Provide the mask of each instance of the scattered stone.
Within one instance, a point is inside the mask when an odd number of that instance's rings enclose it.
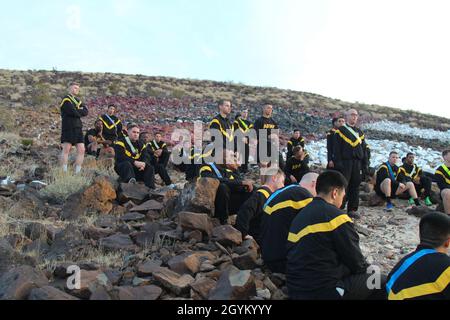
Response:
[[[200,271],[200,267],[203,261],[208,260],[214,260],[216,257],[212,253],[208,252],[189,252],[181,255],[176,256],[168,261],[168,265],[170,269],[180,274],[184,274],[188,273],[193,275]]]
[[[179,296],[188,292],[191,284],[196,280],[189,275],[181,275],[177,273],[166,268],[162,268],[153,273],[154,279],[159,282],[163,286],[174,293]]]
[[[383,199],[375,193],[371,193],[368,201],[368,205],[371,207],[374,207],[381,206],[385,205],[385,200]]]
[[[197,280],[193,283],[191,285],[192,290],[193,290],[203,299],[208,299],[208,296],[210,292],[216,285],[216,281],[215,281],[210,278],[202,278],[204,279]]]
[[[99,228],[112,229],[116,228],[118,219],[114,216],[110,215],[103,215],[105,216],[101,216],[95,221],[94,225]]]
[[[147,286],[133,287],[121,287],[117,288],[117,292],[118,300],[156,300],[160,297],[162,293],[162,289],[154,285],[145,285]]]
[[[84,239],[82,232],[79,231],[76,226],[71,224],[61,231],[57,233],[48,253],[46,256],[47,259],[52,260],[60,258],[70,261],[77,261],[80,254],[86,247],[86,246],[90,245],[90,241]]]
[[[209,296],[209,300],[248,300],[252,296],[256,296],[256,289],[254,279],[254,277],[249,270],[242,271],[231,265],[228,269],[223,272],[219,279],[215,288],[211,290]]]
[[[271,292],[267,289],[257,289],[257,297],[267,300],[270,300],[271,298]]]
[[[3,274],[0,278],[0,300],[22,300],[27,299],[32,289],[47,286],[48,284],[48,280],[45,275],[41,272],[37,271],[33,268],[29,266],[20,266],[14,268]]]
[[[251,270],[256,268],[259,266],[257,262],[258,258],[257,254],[253,251],[248,252],[232,259],[234,265],[241,270]]]
[[[119,233],[109,237],[101,239],[100,242],[100,247],[108,251],[116,251],[120,250],[127,251],[135,251],[138,249],[137,248],[131,239],[129,235]]]
[[[134,212],[146,212],[152,210],[158,211],[163,209],[163,207],[164,207],[162,203],[154,200],[149,200],[139,205],[134,207],[129,211]]]
[[[80,277],[80,288],[72,290],[66,286],[66,291],[75,296],[81,299],[89,299],[92,293],[96,291],[99,287],[103,287],[107,290],[112,287],[107,276],[100,271],[91,271],[81,270]]]
[[[185,238],[189,241],[195,243],[200,242],[203,240],[203,236],[201,231],[197,230],[195,230],[190,232],[186,231],[186,233]]]
[[[139,264],[137,268],[137,275],[143,277],[149,276],[153,275],[153,273],[159,270],[160,270],[162,262],[160,261],[151,260],[144,263]]]
[[[149,198],[150,190],[149,188],[142,184],[135,184],[121,183],[120,186],[118,199],[120,203],[125,203],[131,201],[138,205],[143,203]]]
[[[427,207],[423,206],[414,206],[409,209],[406,210],[407,213],[411,215],[413,215],[420,218],[429,213],[433,211]]]
[[[0,275],[6,272],[15,266],[24,265],[36,266],[36,261],[33,257],[25,256],[14,250],[14,249],[6,239],[0,239]]]
[[[98,228],[92,226],[85,228],[82,232],[84,237],[87,239],[97,240],[97,241],[103,238],[106,238],[116,233],[113,229],[108,229]]]
[[[237,230],[233,227],[229,225],[224,225],[214,228],[212,232],[212,238],[215,242],[216,241],[225,246],[240,245],[242,244],[242,236],[241,232]]]
[[[203,232],[210,237],[212,233],[213,227],[212,221],[211,221],[210,217],[206,214],[195,213],[189,212],[180,212],[178,214],[179,224],[183,230],[183,231],[187,230],[191,231],[192,230],[198,230]]]
[[[131,212],[121,217],[120,218],[121,221],[125,222],[136,221],[140,221],[145,219],[146,217],[145,215],[135,212]]]

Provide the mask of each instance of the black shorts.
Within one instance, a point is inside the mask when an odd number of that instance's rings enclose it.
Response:
[[[83,135],[82,128],[73,128],[66,130],[62,130],[61,139],[61,143],[69,143],[73,145],[80,144],[84,144],[84,139]]]
[[[391,180],[391,198],[395,198],[396,197],[396,193],[399,187],[399,182],[396,181],[392,182]],[[385,194],[381,191],[380,185],[377,184],[375,187],[375,191],[377,195],[384,199],[386,198]]]

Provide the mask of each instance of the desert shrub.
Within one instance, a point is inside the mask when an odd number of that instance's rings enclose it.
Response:
[[[61,168],[53,168],[50,172],[49,176],[46,181],[48,185],[45,189],[41,190],[43,195],[57,200],[62,201],[66,200],[70,195],[76,193],[89,186],[92,182],[92,176],[89,174],[83,173],[76,175],[69,173],[63,172]]]

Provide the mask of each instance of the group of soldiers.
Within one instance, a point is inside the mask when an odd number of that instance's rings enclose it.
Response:
[[[353,220],[359,218],[359,187],[364,176],[369,175],[370,151],[363,132],[357,127],[358,115],[357,110],[350,110],[342,117],[333,119],[333,127],[327,135],[328,169],[320,174],[311,171],[307,165],[311,156],[306,150],[305,140],[297,129],[288,143],[288,156],[285,164],[281,156],[271,154],[276,161],[265,162],[260,150],[273,151],[272,145],[278,138],[278,125],[272,117],[273,107],[269,104],[263,105],[262,116],[252,124],[248,120],[247,109],[232,122],[229,118],[232,108],[231,101],[223,100],[218,103],[219,114],[210,121],[209,130],[217,131],[206,145],[199,149],[189,143],[171,151],[188,159],[174,166],[185,173],[188,180],[210,178],[220,180],[215,200],[215,217],[223,224],[228,224],[230,214],[237,214],[235,227],[241,232],[244,239],[254,239],[259,244],[266,267],[272,271],[286,274],[290,299],[428,299],[450,299],[450,259],[447,254],[450,246],[450,216],[437,212],[427,215],[420,221],[420,244],[416,251],[401,260],[388,276],[379,275],[380,286],[371,287],[367,285],[370,278],[369,267],[361,251]],[[133,183],[141,181],[150,188],[155,188],[154,174],[158,173],[166,184],[173,187],[166,169],[170,155],[164,142],[156,135],[153,141],[147,133],[141,133],[137,125],[129,124],[125,129],[114,115],[115,108],[111,107],[96,123],[96,130],[105,130],[98,141],[98,132],[88,131],[86,142],[88,152],[98,155],[103,152],[115,155],[115,169],[122,181]],[[392,198],[406,192],[410,195],[411,205],[420,205],[419,193],[424,191],[425,203],[429,205],[432,178],[438,183],[447,215],[450,209],[450,150],[443,153],[445,163],[438,169],[434,177],[429,177],[414,164],[414,154],[407,154],[402,167],[397,167],[398,153],[392,151],[387,162],[378,167],[375,191],[387,200],[386,211],[393,210]],[[87,115],[87,109],[76,96],[79,91],[79,84],[72,84],[69,95],[61,103],[63,156],[63,167],[67,170],[67,155],[73,145],[77,146],[78,154],[74,172],[80,172],[84,149],[80,117]],[[256,130],[256,163],[261,169],[261,186],[256,187],[253,181],[243,178],[248,170],[251,139],[245,136],[251,129]],[[244,154],[236,153],[236,143],[244,143]],[[218,138],[224,148],[218,149],[212,147]],[[105,145],[104,151],[99,151],[99,145]],[[213,154],[215,161],[208,161]],[[240,130],[243,135],[235,135]],[[346,207],[347,213],[341,211]]]

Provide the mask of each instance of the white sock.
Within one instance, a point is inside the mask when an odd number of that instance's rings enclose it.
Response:
[[[68,166],[69,165],[65,164],[63,166],[63,171],[66,172],[68,171]]]
[[[75,168],[75,174],[79,174],[81,171],[81,166],[80,165],[76,165]]]

